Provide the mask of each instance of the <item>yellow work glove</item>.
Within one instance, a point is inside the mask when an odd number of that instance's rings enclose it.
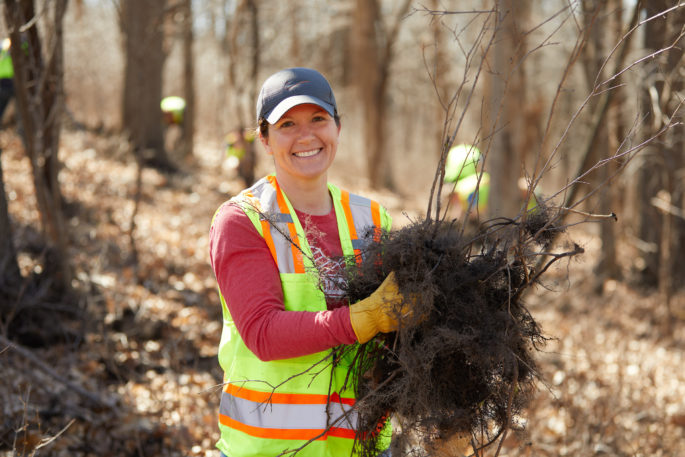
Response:
[[[350,312],[351,323],[357,339],[361,343],[365,343],[374,337],[377,333],[381,332],[386,333],[397,330],[398,326],[398,316],[397,305],[403,301],[403,297],[399,292],[394,273],[395,272],[391,272],[382,283],[369,297],[349,306]],[[404,311],[404,305],[401,310]]]

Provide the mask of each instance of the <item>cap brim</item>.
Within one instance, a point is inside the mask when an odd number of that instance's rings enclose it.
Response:
[[[266,117],[267,122],[270,124],[275,124],[287,111],[295,106],[305,104],[313,104],[319,106],[328,112],[331,116],[335,116],[335,108],[330,104],[325,102],[318,98],[307,95],[297,95],[285,99],[278,104]]]

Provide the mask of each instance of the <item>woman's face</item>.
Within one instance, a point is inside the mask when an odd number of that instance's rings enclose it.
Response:
[[[274,125],[269,125],[268,136],[261,139],[267,153],[273,156],[278,179],[288,179],[298,182],[314,181],[321,178],[326,179],[326,173],[335,157],[337,149],[340,129],[333,118],[322,108],[313,104],[296,105],[288,111]]]

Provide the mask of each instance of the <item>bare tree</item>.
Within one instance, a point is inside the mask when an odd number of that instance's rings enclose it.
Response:
[[[240,0],[233,14],[226,16],[225,21],[226,30],[222,46],[224,54],[227,58],[227,86],[223,92],[230,94],[226,104],[229,108],[227,115],[231,124],[228,129],[241,128],[253,121],[254,112],[253,108],[257,95],[259,81],[260,59],[259,4],[258,0]],[[243,40],[249,43],[247,47],[240,45]]]
[[[439,145],[445,135],[443,122],[445,114],[445,108],[451,89],[447,84],[445,75],[449,68],[449,62],[445,50],[444,26],[441,16],[432,16],[431,27],[433,42],[433,59],[431,73],[433,77],[438,103],[436,103],[436,109],[435,134]],[[431,0],[431,10],[437,11],[440,5],[438,0]],[[437,153],[440,154],[442,150],[438,149]]]
[[[623,10],[621,2],[613,0],[609,1],[584,0],[582,3],[583,25],[588,38],[581,56],[587,85],[591,91],[598,80],[604,80],[610,76],[604,62],[610,50],[609,43],[618,42],[624,33],[622,17]],[[607,108],[606,117],[597,124],[598,138],[591,154],[593,162],[608,159],[614,151],[619,150],[622,132],[618,102],[621,96],[620,77],[619,75],[612,100]],[[620,273],[616,254],[616,237],[614,223],[602,223],[600,227],[602,246],[599,260],[595,268],[595,284],[597,291],[601,291],[605,279],[619,279]],[[599,213],[604,214],[617,212],[615,186],[602,186],[597,194]],[[615,161],[608,161],[607,165],[587,177],[587,183],[594,187],[598,187],[616,173],[619,164]],[[589,102],[590,113],[596,115],[601,108],[599,98]]]
[[[250,63],[248,75],[249,87],[249,111],[251,112],[258,95],[259,85],[258,77],[260,66],[260,56],[259,11],[257,0],[245,0],[249,14],[250,32]]]
[[[289,15],[291,40],[290,47],[290,55],[294,66],[302,66],[302,45],[300,35],[300,31],[298,26],[300,13],[300,7],[299,2],[292,2],[291,0]]]
[[[685,248],[685,221],[683,209],[685,157],[685,129],[681,124],[671,129],[661,142],[652,144],[644,157],[637,176],[637,214],[640,214],[638,232],[641,239],[651,248],[643,253],[645,267],[641,278],[649,285],[659,286],[669,298],[676,279],[685,276],[685,257],[673,253],[682,253]],[[684,83],[683,48],[685,44],[684,32],[685,20],[685,8],[667,0],[653,0],[643,4],[647,17],[657,16],[645,26],[644,46],[655,53],[655,58],[651,60],[649,70],[645,76],[642,99],[649,127],[648,136],[672,121],[671,116],[681,106]],[[659,52],[665,49],[669,52]]]
[[[176,168],[169,159],[164,146],[163,129],[159,105],[162,94],[162,74],[166,53],[163,46],[163,23],[165,12],[166,0],[150,0],[146,1],[128,0],[121,0],[120,19],[120,27],[124,37],[125,59],[122,127],[127,131],[133,145],[144,164],[171,171]]]
[[[323,55],[324,68],[328,69],[328,74],[333,81],[338,85],[345,87],[349,86],[353,81],[352,48],[351,50],[352,32],[353,28],[352,23],[353,0],[348,0],[344,2],[335,2],[334,19],[330,21],[331,25],[326,43],[326,50]]]
[[[609,2],[592,0],[585,0],[581,2],[583,30],[587,37],[583,51],[580,57],[583,63],[582,68],[588,88],[592,90],[598,80],[604,80],[609,77],[607,68],[603,64],[610,49],[606,47],[607,38],[613,43],[618,41],[623,34],[621,16],[622,9],[616,10],[620,5],[613,1]],[[598,263],[595,267],[595,288],[600,292],[605,279],[619,277],[619,270],[616,257],[614,226],[609,222],[601,224],[600,229],[603,246]],[[618,147],[610,150],[608,111],[606,122],[603,118],[597,125],[598,133],[595,145],[590,150],[590,156],[588,160],[595,162],[608,158]],[[602,182],[607,180],[616,167],[615,160],[586,177],[584,184],[578,185],[587,187],[586,192],[594,188],[598,188]],[[611,195],[612,187],[603,185],[599,190],[597,197],[599,209],[599,213],[605,214],[615,211],[612,207]],[[600,99],[596,98],[589,101],[588,106],[590,114],[596,116],[601,108]],[[616,26],[612,27],[613,23],[618,23],[618,30],[616,34],[607,34],[607,29],[616,30]],[[615,87],[614,100],[618,97],[619,87]],[[613,102],[614,112],[617,108]]]
[[[393,189],[393,185],[390,164],[386,161],[385,140],[385,117],[386,95],[390,70],[394,56],[394,47],[402,20],[408,11],[412,0],[404,0],[396,10],[396,17],[387,29],[382,17],[378,0],[357,0],[354,15],[354,54],[355,80],[359,93],[359,98],[363,113],[363,143],[366,147],[367,173],[370,185],[375,187],[384,186]]]
[[[487,159],[486,167],[491,176],[490,185],[491,189],[488,207],[492,216],[510,216],[517,213],[519,208],[517,181],[520,175],[524,157],[522,134],[525,130],[524,119],[520,112],[526,105],[526,80],[524,60],[527,51],[526,42],[526,27],[530,6],[527,0],[497,0],[495,7],[497,16],[496,31],[498,37],[494,45],[493,72],[488,81],[490,85],[490,120],[489,125],[494,134]]]
[[[46,9],[44,39],[39,32],[34,0],[7,0],[5,4],[5,17],[12,41],[11,54],[15,69],[16,104],[22,124],[25,147],[31,163],[36,196],[41,217],[43,232],[56,250],[59,267],[57,282],[67,289],[71,283],[71,273],[67,252],[68,239],[63,214],[63,197],[60,189],[58,176],[60,165],[58,154],[62,114],[64,110],[63,89],[63,19],[67,6],[67,0],[58,0],[49,4],[50,8]]]
[[[183,125],[183,144],[184,148],[183,155],[187,158],[193,156],[193,150],[195,126],[195,83],[194,60],[193,45],[194,41],[193,28],[193,14],[191,0],[184,0],[182,5],[183,17],[183,69],[184,92],[186,103]]]
[[[225,33],[220,47],[226,60],[226,79],[220,95],[225,101],[221,104],[226,108],[222,116],[229,124],[220,126],[228,132],[227,141],[244,151],[237,169],[239,177],[243,179],[246,185],[252,185],[257,161],[255,146],[246,128],[254,123],[254,101],[256,100],[259,81],[260,60],[259,5],[258,0],[240,0],[230,15],[228,6],[224,5],[224,16]],[[250,44],[243,47],[244,41]]]

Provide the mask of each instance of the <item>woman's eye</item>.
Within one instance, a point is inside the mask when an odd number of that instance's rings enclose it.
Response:
[[[281,123],[280,123],[278,127],[281,128],[285,128],[290,127],[295,124],[291,121],[285,121]]]

